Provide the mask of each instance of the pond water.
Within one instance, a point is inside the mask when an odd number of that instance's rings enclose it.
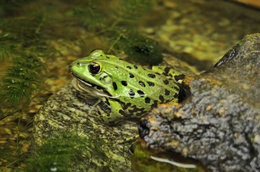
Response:
[[[162,0],[152,1],[146,0],[132,1],[114,0],[110,2],[98,0],[81,0],[73,3],[67,0],[30,0],[18,1],[0,1],[0,75],[1,83],[0,98],[0,171],[22,170],[28,163],[24,160],[31,156],[31,143],[33,136],[33,118],[40,108],[49,97],[70,82],[72,77],[68,69],[70,63],[78,58],[86,56],[95,49],[101,49],[112,54],[121,55],[125,58],[123,51],[132,40],[132,33],[154,40],[162,52],[172,55],[192,68],[194,73],[198,74],[210,68],[232,47],[247,34],[260,32],[260,8],[248,6],[233,1],[207,0]]]

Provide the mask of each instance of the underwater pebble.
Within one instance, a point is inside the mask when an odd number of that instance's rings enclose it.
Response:
[[[10,129],[8,128],[4,128],[4,132],[7,134],[11,135],[12,133]]]
[[[218,21],[218,25],[223,26],[223,27],[229,25],[230,23],[230,21],[228,19],[224,18],[223,17],[220,21],[219,23]]]
[[[190,53],[194,50],[193,47],[188,47],[188,46],[184,48],[183,51],[185,52]]]
[[[174,3],[175,2],[170,1],[169,2],[168,0],[164,2],[164,6],[167,8],[174,8],[178,6]]]

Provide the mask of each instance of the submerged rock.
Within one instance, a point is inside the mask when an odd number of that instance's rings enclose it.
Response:
[[[162,105],[150,112],[148,116],[142,118],[139,127],[139,132],[141,137],[145,142],[147,147],[168,152],[172,152],[180,154],[184,157],[197,160],[207,168],[214,171],[260,171],[260,104],[260,73],[260,34],[254,34],[245,37],[241,42],[232,49],[217,63],[213,69],[201,75],[194,78],[186,78],[186,82],[191,89],[191,96],[186,100],[180,104],[175,104]]]

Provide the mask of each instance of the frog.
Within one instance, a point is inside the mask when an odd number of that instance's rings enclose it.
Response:
[[[148,111],[160,104],[179,101],[180,85],[183,81],[185,75],[176,71],[172,67],[157,66],[147,67],[140,65],[131,63],[113,55],[106,54],[101,50],[95,50],[88,56],[75,60],[70,66],[71,73],[75,78],[75,82],[74,87],[80,91],[85,92],[89,95],[97,98],[96,106],[101,102],[105,103],[109,111],[100,109],[98,118],[103,122],[110,124],[115,124],[125,119],[139,119],[145,115],[147,111]]]

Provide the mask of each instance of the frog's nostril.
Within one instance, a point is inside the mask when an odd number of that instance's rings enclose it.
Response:
[[[76,65],[79,66],[82,64],[79,62],[77,62]]]

